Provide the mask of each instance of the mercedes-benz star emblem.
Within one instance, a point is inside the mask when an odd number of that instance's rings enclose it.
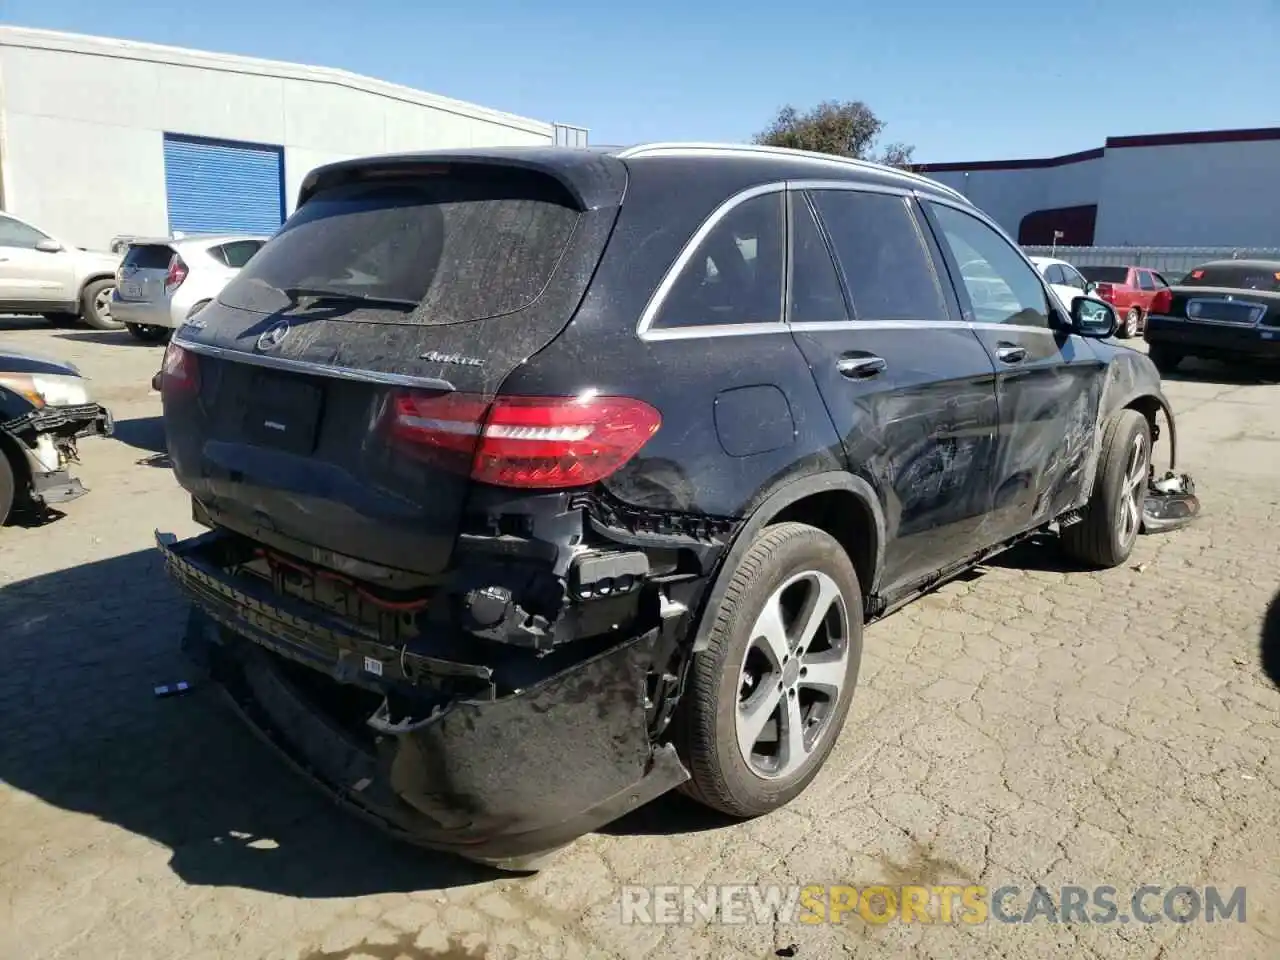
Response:
[[[282,320],[274,324],[259,336],[256,343],[257,350],[262,351],[272,350],[281,344],[289,333],[290,327],[287,321]]]

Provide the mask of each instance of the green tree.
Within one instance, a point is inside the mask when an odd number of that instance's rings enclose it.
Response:
[[[790,104],[782,107],[770,125],[752,139],[757,144],[790,148],[876,161],[902,168],[910,168],[914,147],[900,142],[893,142],[879,147],[877,141],[886,126],[864,102],[827,100],[803,113]]]

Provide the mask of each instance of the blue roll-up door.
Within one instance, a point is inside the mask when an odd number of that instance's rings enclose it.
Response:
[[[283,177],[283,150],[278,147],[220,141],[164,134],[164,153],[169,229],[189,234],[235,232],[270,234],[278,229],[284,218]]]

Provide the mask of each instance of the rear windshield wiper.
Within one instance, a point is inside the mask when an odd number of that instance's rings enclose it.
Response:
[[[313,298],[319,301],[331,300],[366,303],[370,305],[390,307],[407,311],[417,309],[420,305],[418,301],[402,298],[379,296],[350,291],[317,288],[288,287],[280,289],[282,293],[296,302],[299,298]]]

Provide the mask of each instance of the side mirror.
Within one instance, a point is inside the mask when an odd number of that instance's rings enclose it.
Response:
[[[56,240],[45,238],[36,243],[35,248],[37,251],[47,253],[56,253],[63,250],[63,246]]]
[[[1092,281],[1086,281],[1084,289],[1086,294],[1094,292],[1096,289],[1096,282]]]
[[[1073,302],[1071,308],[1071,322],[1072,332],[1085,337],[1101,339],[1112,336],[1118,325],[1118,315],[1111,305],[1097,298],[1086,296],[1079,296]]]

